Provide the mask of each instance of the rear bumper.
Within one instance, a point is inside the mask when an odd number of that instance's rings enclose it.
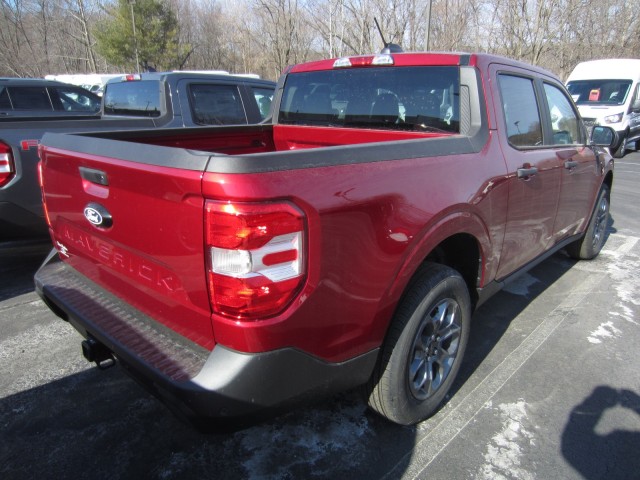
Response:
[[[36,291],[50,308],[60,317],[70,322],[84,337],[93,339],[111,351],[124,369],[181,417],[185,417],[197,427],[208,428],[241,426],[248,422],[282,411],[293,404],[351,388],[366,382],[374,368],[377,356],[376,350],[339,364],[327,363],[293,348],[288,348],[262,353],[242,353],[218,345],[209,351],[179,335],[123,302],[60,261],[54,249],[35,275]]]

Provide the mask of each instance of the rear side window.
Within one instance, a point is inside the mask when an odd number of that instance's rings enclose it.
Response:
[[[502,74],[498,75],[508,140],[511,145],[517,147],[529,147],[541,145],[543,140],[541,120],[532,79],[511,75]]]
[[[569,100],[563,92],[555,86],[545,83],[544,87],[550,114],[554,145],[572,144],[576,144],[580,143],[579,124],[578,118]]]
[[[155,80],[144,80],[140,81],[133,81],[113,83],[108,84],[105,90],[104,97],[104,113],[109,115],[132,116],[157,117],[161,115],[161,103],[159,81]]]
[[[0,87],[0,109],[5,110],[11,110],[12,108],[7,89],[4,87]]]
[[[244,124],[248,123],[239,90],[236,86],[228,85],[204,84],[191,84],[189,88],[189,94],[192,112],[195,123],[202,125],[221,125]]]
[[[46,87],[6,87],[14,110],[31,110],[52,111],[53,109]]]
[[[332,126],[453,133],[459,133],[460,79],[458,67],[433,67],[362,68],[297,73],[290,75],[285,84],[278,122],[284,124]]]

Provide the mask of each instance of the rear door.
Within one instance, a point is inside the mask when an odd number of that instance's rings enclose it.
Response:
[[[203,252],[203,200],[201,192],[201,179],[208,157],[184,150],[88,137],[47,134],[41,148],[45,206],[50,221],[54,244],[62,259],[91,280],[180,334],[208,348],[214,343],[210,319]]]
[[[491,68],[491,77],[495,82],[496,113],[498,117],[500,144],[504,154],[508,174],[506,178],[509,191],[505,237],[497,277],[503,278],[533,260],[546,250],[554,238],[554,226],[560,194],[563,162],[545,143],[545,131],[543,124],[546,107],[537,85],[537,77],[526,69],[507,68],[494,63]]]

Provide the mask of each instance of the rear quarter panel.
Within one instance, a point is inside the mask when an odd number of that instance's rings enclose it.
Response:
[[[496,253],[502,242],[507,195],[503,186],[504,164],[499,150],[490,141],[481,153],[416,158],[315,168],[305,168],[267,173],[238,175],[219,173],[204,173],[203,192],[206,198],[227,200],[233,202],[258,202],[275,199],[290,200],[305,212],[308,224],[308,277],[303,291],[284,313],[274,318],[253,322],[241,322],[213,316],[213,326],[217,342],[242,351],[261,351],[292,345],[331,361],[340,361],[368,351],[380,345],[398,301],[411,277],[427,255],[439,242],[456,233],[469,233],[478,239],[486,276],[490,278],[497,264]],[[381,148],[370,144],[361,147],[366,151]]]

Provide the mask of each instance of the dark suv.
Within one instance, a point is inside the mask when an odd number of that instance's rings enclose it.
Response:
[[[99,115],[102,100],[96,95],[81,87],[50,80],[38,79],[0,78],[0,116],[33,116],[36,111],[38,116],[81,115],[88,115],[95,116]]]

